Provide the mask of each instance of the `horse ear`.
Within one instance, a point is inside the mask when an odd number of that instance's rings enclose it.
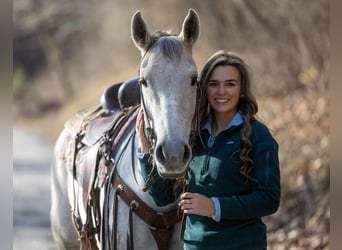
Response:
[[[193,46],[198,39],[200,34],[200,22],[199,17],[195,10],[193,9],[189,9],[188,13],[184,20],[182,27],[182,31],[180,32],[179,36],[184,42],[186,44],[190,46]]]
[[[141,14],[139,10],[133,15],[131,23],[131,37],[136,47],[140,50],[142,54],[144,53],[151,40],[151,36],[147,28],[147,27],[146,23]]]

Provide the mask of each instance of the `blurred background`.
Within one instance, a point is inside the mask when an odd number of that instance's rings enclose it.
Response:
[[[18,247],[25,232],[18,233],[23,220],[28,220],[33,217],[24,211],[32,200],[25,195],[25,190],[20,190],[19,173],[24,182],[34,175],[38,178],[29,185],[41,182],[37,173],[45,173],[48,179],[49,169],[48,159],[52,156],[52,147],[65,121],[79,110],[98,104],[103,90],[114,83],[121,82],[137,75],[140,55],[130,38],[130,20],[135,11],[140,10],[148,24],[150,31],[170,30],[174,33],[179,33],[184,18],[189,8],[195,8],[201,20],[201,36],[194,48],[193,54],[199,70],[215,51],[225,48],[239,53],[250,67],[259,108],[258,117],[269,126],[280,146],[280,154],[282,181],[282,198],[280,210],[274,215],[267,217],[269,249],[329,249],[330,206],[329,201],[330,174],[329,147],[329,59],[330,45],[329,22],[329,0],[279,0],[190,0],[186,1],[174,0],[155,1],[149,0],[106,1],[80,0],[69,1],[65,0],[13,0],[13,101],[14,136],[21,144],[23,139],[33,135],[38,139],[32,148],[42,159],[42,167],[19,165],[14,157],[14,221],[15,243]],[[49,206],[49,182],[46,182],[46,197],[36,201],[36,207]],[[48,229],[49,222],[43,219],[44,228]],[[37,228],[36,224],[28,223],[28,228]],[[48,212],[42,212],[38,215],[46,218]],[[20,147],[14,143],[14,152]],[[51,240],[49,235],[44,239]],[[26,196],[27,202],[22,202]],[[35,140],[26,140],[30,143]]]

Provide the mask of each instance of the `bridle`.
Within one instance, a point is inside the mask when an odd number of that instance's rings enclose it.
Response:
[[[141,104],[144,111],[145,118],[145,129],[147,133],[147,138],[150,143],[152,151],[152,152],[149,152],[152,154],[155,145],[156,139],[157,139],[152,125],[153,124],[153,120],[150,115],[147,111],[143,94],[142,87],[147,85],[145,78],[141,76],[139,71],[139,80],[138,80],[140,92]],[[201,97],[201,90],[199,86],[199,83],[197,75],[196,75],[192,77],[191,86],[195,86],[196,84],[196,101],[195,112],[193,116],[192,122],[192,126],[190,135],[189,142],[193,149],[195,137],[198,134],[200,126],[199,115],[199,109]]]
[[[157,171],[155,161],[153,155],[154,150],[156,141],[157,138],[152,125],[153,124],[153,120],[150,115],[147,111],[144,97],[142,89],[143,86],[146,86],[146,80],[141,76],[139,71],[139,80],[138,80],[140,92],[141,104],[144,111],[145,123],[145,129],[147,138],[151,146],[149,153],[149,161],[152,167],[152,169],[149,174],[145,185],[142,190],[147,191],[151,185],[153,180],[153,176],[157,174]],[[196,86],[196,104],[191,126],[191,130],[189,138],[189,143],[193,152],[196,140],[196,136],[199,136],[200,141],[202,141],[199,128],[200,128],[199,111],[200,102],[202,93],[200,88],[198,79],[197,75],[192,77],[191,86]]]
[[[154,130],[152,126],[153,122],[153,120],[150,115],[147,111],[143,94],[142,87],[147,85],[146,80],[141,76],[139,76],[139,81],[138,79],[139,87],[140,91],[141,103],[144,113],[144,117],[146,118],[144,123],[145,125],[145,130],[147,133],[147,138],[151,146],[152,151],[155,147],[156,137]],[[151,152],[150,152],[151,154],[153,153]]]
[[[143,191],[147,191],[151,184],[152,184],[153,176],[157,174],[157,171],[155,161],[153,158],[155,146],[157,139],[156,134],[153,127],[154,122],[153,119],[146,108],[145,100],[142,88],[147,85],[146,79],[142,75],[140,71],[140,67],[139,66],[138,74],[139,78],[138,81],[139,85],[140,93],[141,104],[144,111],[145,126],[145,130],[147,138],[151,146],[149,153],[149,161],[152,165],[152,169],[149,174]],[[202,139],[200,133],[200,128],[199,109],[202,96],[202,92],[199,85],[198,76],[194,75],[191,80],[191,86],[196,86],[196,96],[195,111],[193,117],[191,126],[191,130],[189,138],[189,143],[193,151],[195,144],[197,135],[202,143]],[[158,40],[161,37],[155,37],[151,42],[145,51],[142,57],[141,62],[143,61],[149,51]],[[168,36],[171,34],[166,34],[164,35]]]

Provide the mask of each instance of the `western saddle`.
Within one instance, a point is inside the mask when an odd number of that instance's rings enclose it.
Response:
[[[120,141],[118,137],[124,135],[122,129],[129,118],[139,106],[140,102],[140,92],[138,78],[134,77],[127,81],[114,84],[105,89],[100,99],[100,104],[90,108],[79,111],[75,116],[71,118],[65,123],[65,127],[75,140],[69,150],[73,151],[69,153],[74,157],[67,169],[73,174],[74,180],[83,188],[77,188],[78,192],[81,192],[83,205],[86,209],[85,213],[87,218],[85,222],[82,222],[80,216],[80,207],[75,199],[72,210],[72,217],[74,225],[79,234],[80,241],[81,245],[80,249],[98,249],[96,245],[95,235],[99,232],[99,227],[101,221],[99,207],[99,190],[103,185],[107,176],[110,174],[113,163],[111,156],[114,143],[111,138],[115,138],[117,145]],[[105,164],[98,164],[101,160]],[[74,186],[74,190],[78,187]]]

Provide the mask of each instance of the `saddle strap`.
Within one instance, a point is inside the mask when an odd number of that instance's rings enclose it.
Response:
[[[148,224],[160,250],[168,250],[172,232],[173,226],[181,220],[176,210],[163,214],[158,213],[145,204],[142,200],[133,193],[122,180],[116,172],[113,176],[112,186],[115,188],[119,187],[118,194],[120,197],[134,213],[147,224]],[[134,207],[131,206],[135,203]]]
[[[95,241],[93,241],[95,240],[88,237],[85,237],[80,240],[80,250],[99,250],[99,248],[97,246]]]
[[[169,250],[170,243],[172,235],[172,231],[173,227],[166,229],[162,228],[158,228],[156,229],[150,228],[151,232],[155,239],[159,250]]]
[[[134,204],[131,205],[129,209],[129,214],[128,227],[126,240],[127,246],[127,250],[134,250],[133,232],[133,212],[135,208],[136,208]]]
[[[117,234],[117,221],[118,213],[117,209],[118,205],[118,195],[121,190],[119,185],[118,187],[114,189],[114,197],[113,208],[114,206],[113,213],[113,217],[112,234],[112,242],[113,250],[117,250],[117,238],[116,240]]]
[[[99,249],[96,243],[95,236],[98,232],[98,228],[97,227],[93,227],[93,222],[91,218],[91,210],[90,206],[87,206],[87,220],[88,220],[83,226],[81,231],[79,231],[80,243],[80,250],[99,250]]]

